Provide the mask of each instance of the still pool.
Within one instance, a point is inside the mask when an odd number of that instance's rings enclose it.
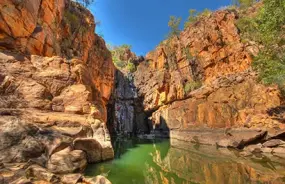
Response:
[[[87,166],[85,175],[90,176],[102,175],[108,178],[114,184],[190,184],[194,183],[209,184],[234,184],[263,183],[274,184],[285,183],[285,159],[269,155],[257,155],[253,157],[243,157],[239,156],[238,152],[226,149],[217,149],[216,147],[206,146],[192,145],[188,143],[175,141],[170,144],[168,140],[157,140],[153,141],[134,139],[118,139],[113,142],[115,153],[115,159],[111,161]]]

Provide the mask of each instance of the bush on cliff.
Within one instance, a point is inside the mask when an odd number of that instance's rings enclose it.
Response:
[[[190,92],[195,90],[201,87],[202,85],[203,84],[199,81],[188,81],[184,86],[184,92],[187,94]]]
[[[135,64],[130,61],[129,61],[127,65],[127,70],[132,73],[136,71],[137,69],[135,65]]]
[[[245,8],[250,6],[254,4],[254,3],[258,1],[259,0],[233,0],[233,4],[242,7],[240,8]]]
[[[256,17],[252,18],[245,17],[240,19],[237,24],[237,25],[243,36],[243,39],[253,40],[263,46],[258,56],[254,58],[253,66],[256,71],[258,71],[260,79],[264,84],[278,84],[281,90],[285,93],[285,28],[285,0],[263,0],[263,7],[259,11]]]
[[[181,31],[179,27],[181,22],[181,18],[180,17],[178,18],[174,16],[170,16],[170,19],[168,23],[168,27],[170,28],[170,31],[168,36],[169,38],[174,36],[178,36],[179,35]]]
[[[90,6],[89,5],[95,1],[96,0],[72,0],[79,3],[86,7]]]
[[[199,20],[199,18],[206,17],[210,16],[212,12],[208,9],[207,8],[205,9],[201,12],[196,12],[198,11],[194,9],[190,9],[189,11],[189,15],[186,22],[184,24],[184,28],[186,28],[193,23]]]
[[[126,69],[127,71],[132,73],[136,71],[136,65],[132,62],[134,59],[133,53],[130,51],[131,47],[131,45],[128,45],[124,44],[120,46],[114,46],[108,45],[108,49],[111,50],[113,62],[117,68],[122,69]]]

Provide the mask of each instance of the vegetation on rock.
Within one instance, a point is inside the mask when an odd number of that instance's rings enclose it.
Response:
[[[188,81],[184,86],[184,92],[187,94],[190,92],[195,90],[201,87],[202,85],[203,84],[199,81]]]
[[[244,40],[249,42],[253,40],[261,46],[260,52],[258,56],[254,58],[253,66],[255,70],[259,72],[260,80],[265,84],[278,84],[283,93],[285,92],[285,53],[284,55],[285,47],[285,31],[284,27],[285,17],[285,0],[264,0],[263,5],[256,16],[252,18],[248,17],[244,17],[240,19],[237,23]]]
[[[74,1],[79,3],[85,6],[86,7],[87,7],[96,0],[74,0]]]
[[[207,16],[211,15],[211,11],[210,10],[206,8],[206,10],[205,8],[202,12],[198,12],[198,11],[194,9],[190,9],[189,11],[189,15],[186,22],[184,24],[184,28],[186,28],[191,24],[195,22],[200,18],[205,17],[209,17]]]
[[[136,57],[131,51],[131,45],[124,44],[120,46],[112,46],[110,45],[108,46],[111,51],[112,55],[113,62],[117,68],[124,70],[128,70],[127,71],[132,73],[136,71],[136,65],[133,63]]]
[[[245,8],[250,6],[254,4],[252,3],[254,3],[258,0],[233,0],[233,4],[237,6],[240,6],[241,8]]]
[[[179,35],[181,31],[179,27],[181,22],[181,18],[180,17],[170,16],[170,19],[168,23],[168,27],[170,28],[170,31],[168,36],[169,38],[174,36],[178,36]]]

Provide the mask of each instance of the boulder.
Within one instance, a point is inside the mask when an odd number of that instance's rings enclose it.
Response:
[[[30,166],[30,167],[26,169],[26,177],[29,178],[35,179],[38,180],[42,180],[52,183],[58,183],[60,180],[60,178],[54,174],[48,171],[48,170],[37,165],[34,165]]]
[[[92,102],[92,95],[91,91],[87,86],[80,84],[76,85],[74,85],[70,86],[64,90],[63,90],[61,94],[53,99],[53,110],[58,111],[68,112],[79,113],[85,113],[85,114],[90,112],[90,106],[89,104],[91,100]]]
[[[101,142],[102,148],[102,161],[110,160],[114,158],[114,151],[112,145],[110,141],[106,141],[102,143]]]
[[[86,155],[82,150],[72,150],[69,146],[68,148],[53,154],[50,158],[47,164],[47,166],[48,170],[54,173],[59,174],[67,174],[69,173],[80,172],[84,170],[87,164]]]
[[[0,162],[6,163],[11,162],[27,162],[29,159],[39,157],[44,153],[44,146],[41,142],[37,137],[38,133],[38,128],[31,124],[26,123],[25,121],[21,121],[16,119],[7,119],[2,122],[0,117],[1,132],[0,133],[0,147],[1,153],[0,158]]]
[[[277,139],[273,139],[268,141],[267,140],[264,144],[263,142],[263,147],[270,147],[268,148],[276,147],[282,144],[285,144],[285,142],[281,140]]]
[[[255,145],[250,145],[245,147],[244,150],[245,150],[252,153],[258,153],[262,152],[262,144],[257,144]]]
[[[64,184],[75,184],[79,182],[82,178],[82,174],[65,174],[67,175],[63,175],[61,178],[61,182]]]
[[[103,176],[100,175],[92,178],[84,178],[83,181],[90,184],[111,184],[111,183],[108,179]]]
[[[84,150],[82,151],[86,152],[87,158],[88,163],[93,163],[100,162],[102,159],[102,147],[100,143],[95,139],[91,138],[78,138],[74,140],[73,145],[74,149],[80,150]]]

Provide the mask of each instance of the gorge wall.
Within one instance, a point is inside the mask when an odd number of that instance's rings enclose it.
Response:
[[[261,143],[277,137],[284,137],[284,113],[283,102],[278,86],[265,86],[258,81],[257,73],[252,70],[251,66],[253,58],[258,54],[260,47],[256,42],[244,42],[236,25],[240,15],[239,10],[220,10],[209,15],[203,16],[189,26],[177,36],[172,37],[164,41],[153,51],[147,54],[144,60],[138,64],[137,69],[133,74],[134,87],[145,113],[144,124],[151,131],[160,132],[165,135],[169,133],[170,138],[197,143],[243,148],[258,139]],[[248,10],[247,15],[254,13],[256,6]]]
[[[61,174],[66,174],[83,171],[87,163],[94,163],[113,158],[114,154],[106,124],[107,118],[107,111],[106,107],[113,88],[115,70],[110,52],[106,47],[103,39],[95,34],[95,21],[93,16],[88,10],[77,3],[67,0],[49,0],[17,1],[5,0],[0,2],[0,124],[1,128],[0,135],[0,148],[1,152],[0,161],[0,182],[8,183],[13,181],[20,183],[37,180],[42,180],[54,183],[66,183],[89,182],[79,174],[70,176]],[[22,163],[15,166],[8,163]]]

